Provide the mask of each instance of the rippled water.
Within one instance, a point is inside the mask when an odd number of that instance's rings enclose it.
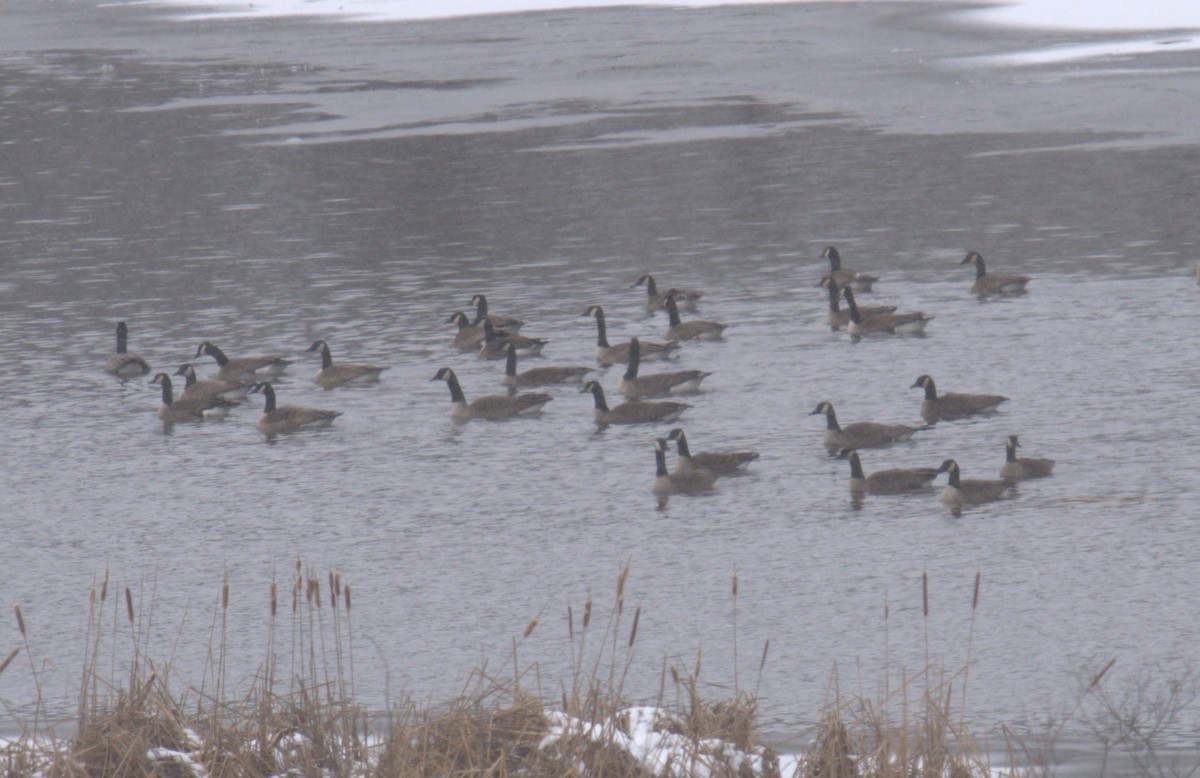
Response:
[[[971,712],[985,732],[1005,723],[1036,728],[1074,703],[1079,681],[1116,656],[1118,674],[1157,666],[1167,675],[1194,662],[1197,599],[1195,365],[1197,231],[1194,146],[1089,151],[1080,135],[890,134],[735,92],[716,100],[687,78],[647,103],[635,70],[622,84],[581,79],[577,103],[529,100],[501,131],[444,128],[351,142],[277,143],[262,131],[316,118],[296,107],[321,88],[346,89],[347,74],[314,68],[301,95],[288,49],[255,61],[144,58],[124,50],[85,49],[8,55],[0,123],[8,148],[0,189],[0,335],[6,600],[22,605],[51,707],[67,713],[82,647],[88,591],[108,567],[153,613],[151,653],[171,657],[179,675],[200,674],[222,577],[231,580],[235,676],[248,677],[262,659],[267,585],[301,558],[318,570],[338,569],[355,589],[359,696],[375,708],[402,695],[445,700],[482,660],[501,661],[532,616],[542,620],[521,651],[550,680],[569,672],[565,616],[591,593],[606,605],[620,567],[632,564],[627,603],[642,608],[630,693],[653,698],[664,661],[691,664],[701,651],[708,683],[731,684],[735,633],[741,681],[755,677],[764,641],[771,643],[760,690],[765,730],[781,737],[818,713],[836,663],[842,686],[869,693],[932,656],[954,670],[966,660],[975,573],[983,579],[972,639]],[[725,342],[686,345],[677,365],[713,371],[683,421],[694,450],[752,447],[763,454],[747,476],[721,481],[715,494],[655,505],[653,440],[666,427],[594,428],[590,398],[564,387],[539,420],[453,425],[438,367],[453,366],[469,398],[498,391],[502,365],[454,351],[448,317],[477,293],[551,342],[538,364],[591,364],[596,330],[582,310],[603,304],[612,337],[662,338],[666,320],[645,315],[634,279],[646,273],[707,292],[697,315],[731,323]],[[1021,484],[1014,498],[952,516],[930,495],[850,501],[847,463],[826,457],[816,403],[831,400],[842,419],[917,423],[922,372],[946,390],[997,392],[1012,398],[997,415],[939,425],[890,450],[862,452],[866,470],[959,460],[966,477],[996,477],[1006,435],[1020,434],[1025,454],[1057,459],[1054,478]],[[280,401],[343,411],[332,428],[266,442],[254,427],[259,398],[220,421],[163,429],[149,377],[122,383],[102,373],[116,320],[129,321],[131,348],[170,373],[207,338],[233,354],[288,353],[297,363],[277,384]],[[936,315],[926,337],[852,341],[826,328],[819,251],[832,241],[850,263],[883,276],[867,303],[890,302]],[[336,359],[390,365],[379,386],[326,393],[310,381],[320,364],[302,349],[326,338]],[[1028,296],[982,303],[969,295],[972,271],[957,264],[967,250],[980,250],[995,268],[1033,274]],[[521,56],[521,20],[508,20],[479,43],[482,59]],[[28,664],[8,668],[0,695],[18,717],[33,708]],[[480,69],[475,86],[381,87],[380,101],[487,89],[492,71]],[[416,57],[391,78],[431,84],[443,74]],[[229,98],[167,111],[145,110],[198,93]],[[468,41],[480,32],[465,21],[432,30]],[[930,616],[922,617],[921,574],[929,573]],[[322,30],[330,47],[351,34],[341,25]],[[615,403],[617,368],[600,379]],[[736,621],[729,580],[738,571]]]

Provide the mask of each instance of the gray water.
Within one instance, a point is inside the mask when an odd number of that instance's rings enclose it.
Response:
[[[1080,129],[1065,109],[1060,133],[1006,113],[1003,133],[955,126],[951,117],[1026,95],[1036,102],[1095,88],[1160,84],[1154,57],[1086,82],[1077,68],[963,75],[870,59],[788,60],[791,37],[817,47],[825,29],[942,45],[946,55],[1013,42],[891,10],[808,7],[694,12],[610,11],[371,26],[293,22],[175,25],[126,9],[93,9],[72,28],[44,7],[16,5],[0,62],[0,333],[5,601],[22,607],[47,707],[69,716],[83,650],[88,594],[107,570],[153,614],[148,649],[185,682],[199,683],[222,579],[231,582],[230,675],[246,680],[263,660],[267,590],[273,575],[286,582],[297,557],[316,571],[337,570],[355,589],[356,697],[376,711],[401,698],[448,699],[481,662],[502,663],[531,617],[541,622],[520,648],[553,694],[571,666],[565,614],[591,595],[607,609],[618,571],[631,565],[625,604],[642,609],[627,693],[653,700],[664,663],[691,667],[701,651],[705,689],[720,698],[734,682],[758,686],[763,729],[786,747],[818,715],[836,671],[842,689],[870,696],[931,660],[953,672],[971,660],[967,717],[986,735],[1005,725],[1036,733],[1075,706],[1083,681],[1114,658],[1113,689],[1142,672],[1169,679],[1196,664],[1197,543],[1196,374],[1197,147],[1185,139],[1132,133],[1118,107],[1110,124]],[[485,292],[494,312],[526,319],[525,333],[551,339],[540,364],[592,364],[595,329],[584,308],[604,305],[612,339],[663,337],[666,318],[646,315],[633,281],[643,273],[707,293],[696,315],[731,323],[725,342],[686,345],[676,366],[713,371],[682,422],[694,450],[752,447],[762,459],[706,497],[675,497],[660,511],[650,491],[658,426],[595,430],[589,397],[563,387],[540,419],[455,426],[437,368],[452,365],[470,398],[498,391],[502,365],[455,351],[448,316]],[[952,516],[929,495],[850,500],[847,463],[826,456],[816,403],[831,400],[842,419],[917,423],[922,372],[946,391],[998,392],[1011,398],[997,415],[939,425],[890,450],[862,452],[866,470],[959,461],[966,477],[996,477],[1006,435],[1020,434],[1025,454],[1058,460],[1054,478],[1021,484],[1013,498]],[[232,354],[285,353],[297,362],[276,384],[281,402],[343,411],[333,427],[266,442],[255,428],[260,398],[222,420],[163,428],[149,377],[121,383],[102,372],[117,320],[129,322],[131,348],[170,373],[208,339]],[[852,341],[826,327],[819,252],[828,243],[884,280],[864,299],[934,314],[926,337]],[[861,104],[929,100],[927,133],[780,98],[779,89],[826,95],[833,81]],[[320,364],[301,351],[322,337],[338,359],[390,365],[379,386],[324,392],[310,380]],[[984,303],[969,295],[972,271],[957,264],[968,249],[981,251],[994,269],[1032,274],[1029,295]],[[24,658],[0,677],[0,694],[13,721],[30,717],[37,696]],[[957,78],[1000,82],[994,101],[947,87]],[[0,654],[21,642],[13,619],[2,620]],[[1195,62],[1171,62],[1171,71],[1194,86]],[[619,369],[600,374],[613,403]],[[921,575],[929,577],[929,617],[923,615]]]

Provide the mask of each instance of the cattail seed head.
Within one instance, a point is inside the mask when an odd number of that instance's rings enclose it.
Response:
[[[738,594],[738,576],[735,570],[732,579],[732,594],[735,599]]]
[[[981,574],[978,570],[975,577],[972,604],[972,611],[977,610],[980,588],[980,584]]]
[[[573,640],[574,635],[573,622],[573,612],[572,608],[569,604],[567,611],[568,621],[568,628],[569,640]]]
[[[109,578],[109,571],[107,567],[105,569],[101,590],[100,597],[102,603],[106,601]]]
[[[228,607],[229,593],[229,586],[227,581],[223,583],[222,590],[222,609],[226,611]]]
[[[26,637],[26,629],[20,606],[16,605],[14,609],[19,631],[23,639]]]
[[[533,632],[537,625],[539,620],[536,616],[527,624],[523,632],[522,639],[526,638]]]
[[[927,572],[923,572],[922,577],[922,588],[923,610],[924,617],[928,619],[929,611],[927,577]]]
[[[582,623],[583,628],[586,630],[589,625],[592,611],[593,603],[590,593],[585,603],[585,608]]]
[[[635,613],[627,646],[631,648],[634,643],[636,637],[640,615],[640,606],[638,606]]]
[[[20,647],[14,649],[2,663],[0,663],[0,674],[2,674],[7,667],[16,657],[20,651]]]
[[[134,610],[131,589],[128,587],[125,588],[125,595],[127,610],[127,616],[130,624],[134,624]]]
[[[351,586],[347,583],[344,588],[344,597],[345,609],[348,615],[350,613],[352,605],[351,602]]]
[[[270,605],[270,613],[272,618],[276,617],[277,613],[277,581],[272,580],[269,591]]]

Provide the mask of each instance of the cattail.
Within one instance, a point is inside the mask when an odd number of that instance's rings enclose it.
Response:
[[[975,577],[972,605],[972,611],[976,611],[979,597],[981,572],[978,570]]]
[[[229,592],[229,586],[227,581],[224,581],[222,589],[222,609],[226,611],[228,606]]]
[[[593,603],[591,595],[589,594],[585,603],[585,608],[582,623],[582,627],[586,630],[589,626]]]
[[[320,607],[320,593],[319,589],[320,585],[319,579],[315,577],[309,578],[309,586],[312,593],[308,601],[315,603],[318,608]]]
[[[620,612],[623,601],[623,597],[626,580],[631,566],[627,564],[623,569],[618,578],[616,597],[618,605],[618,612]]]
[[[639,605],[635,612],[635,614],[627,646],[631,648],[634,643],[636,637],[640,615],[640,607]]]
[[[693,678],[698,679],[700,674],[701,664],[701,657],[702,655],[700,651],[698,651],[694,668]]]
[[[537,625],[539,620],[536,616],[526,625],[522,635],[522,639],[526,638],[533,632]]]
[[[738,594],[738,576],[735,569],[732,579],[732,594],[735,599]]]
[[[671,674],[674,685],[679,685],[681,682],[678,672],[675,666],[671,666]]]
[[[344,588],[344,599],[345,609],[348,615],[351,610],[351,588],[349,584],[346,584]]]
[[[276,617],[277,613],[277,581],[272,580],[269,591],[270,603],[270,613],[272,618]]]
[[[96,592],[95,588],[89,589],[89,607],[94,609],[96,598]]]
[[[19,630],[22,638],[26,638],[26,629],[20,606],[16,605],[14,609]]]
[[[102,603],[106,601],[109,577],[109,571],[106,566],[102,583],[100,598]]]
[[[2,663],[0,663],[0,674],[2,674],[7,667],[16,657],[20,651],[20,646],[19,648],[14,649]]]
[[[569,640],[573,640],[574,635],[573,632],[573,612],[572,607],[568,604],[568,626]]]
[[[298,556],[295,563],[295,568],[297,577],[301,577],[302,565],[301,559]]]
[[[298,578],[292,588],[292,609],[294,615],[298,608],[300,583]]]
[[[928,618],[929,612],[928,601],[927,572],[923,572],[922,579],[923,612],[925,618]]]
[[[331,581],[330,589],[331,607],[336,610],[338,597],[336,588],[333,582]]]
[[[1087,691],[1089,691],[1098,685],[1102,679],[1115,663],[1116,659],[1112,658],[1096,676],[1094,676],[1089,685]]]
[[[760,665],[759,670],[761,671],[765,666],[769,650],[770,640],[769,638],[765,641],[762,655],[760,661]]]
[[[125,588],[125,595],[127,610],[127,616],[130,624],[134,624],[134,610],[131,589],[128,587]]]

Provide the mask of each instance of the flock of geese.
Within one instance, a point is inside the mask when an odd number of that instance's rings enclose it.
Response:
[[[594,320],[597,332],[595,360],[599,366],[626,365],[615,389],[625,399],[611,407],[593,365],[550,365],[518,370],[518,358],[539,356],[548,340],[521,335],[522,320],[490,313],[485,295],[473,296],[474,318],[457,311],[447,321],[457,328],[452,345],[481,359],[506,360],[500,383],[508,391],[468,400],[452,367],[441,367],[430,380],[446,382],[451,397],[450,415],[456,422],[506,420],[537,415],[554,397],[545,391],[522,391],[571,384],[592,395],[596,425],[674,424],[691,405],[667,397],[697,393],[710,373],[695,369],[642,372],[642,362],[661,362],[675,356],[688,340],[722,340],[727,324],[695,318],[683,319],[679,309],[694,312],[703,292],[676,287],[661,291],[648,273],[632,285],[645,288],[646,311],[667,313],[668,324],[663,341],[632,339],[610,344],[603,307],[593,304],[581,314]],[[1019,480],[1051,475],[1053,460],[1017,457],[1018,437],[1012,434],[1006,441],[1006,460],[997,479],[963,479],[956,461],[948,458],[937,468],[897,468],[865,474],[858,450],[888,447],[938,423],[994,412],[1007,398],[996,394],[939,393],[932,377],[922,374],[912,386],[925,392],[920,411],[925,427],[862,421],[841,426],[832,403],[822,402],[809,414],[825,416],[824,444],[829,453],[849,462],[851,492],[854,497],[927,492],[941,473],[949,475],[939,499],[957,513],[963,506],[998,500]],[[167,424],[196,421],[225,413],[255,393],[265,399],[256,427],[267,437],[330,425],[341,412],[279,404],[271,381],[292,363],[279,355],[230,357],[209,340],[198,345],[194,358],[212,357],[217,367],[213,378],[199,379],[195,363],[182,364],[173,375],[183,379],[183,390],[177,393],[170,374],[158,372],[150,382],[162,390],[158,416]],[[918,312],[898,312],[893,305],[859,306],[854,291],[869,292],[878,277],[843,267],[836,247],[828,246],[821,255],[831,267],[817,285],[827,290],[829,327],[846,331],[852,338],[920,334],[934,317]],[[656,469],[651,491],[663,502],[671,495],[710,492],[718,478],[741,473],[760,455],[753,451],[691,452],[684,430],[675,426],[666,436],[654,438]],[[387,367],[368,364],[334,363],[328,343],[318,339],[305,351],[319,353],[323,364],[312,380],[326,390],[375,383]],[[1021,294],[1030,280],[1028,276],[987,271],[982,255],[971,251],[960,263],[974,265],[976,273],[971,292],[980,297]],[[147,375],[152,369],[142,357],[128,350],[128,327],[123,321],[116,326],[116,351],[108,358],[105,371],[123,380]],[[666,465],[671,442],[676,453],[674,470]]]

